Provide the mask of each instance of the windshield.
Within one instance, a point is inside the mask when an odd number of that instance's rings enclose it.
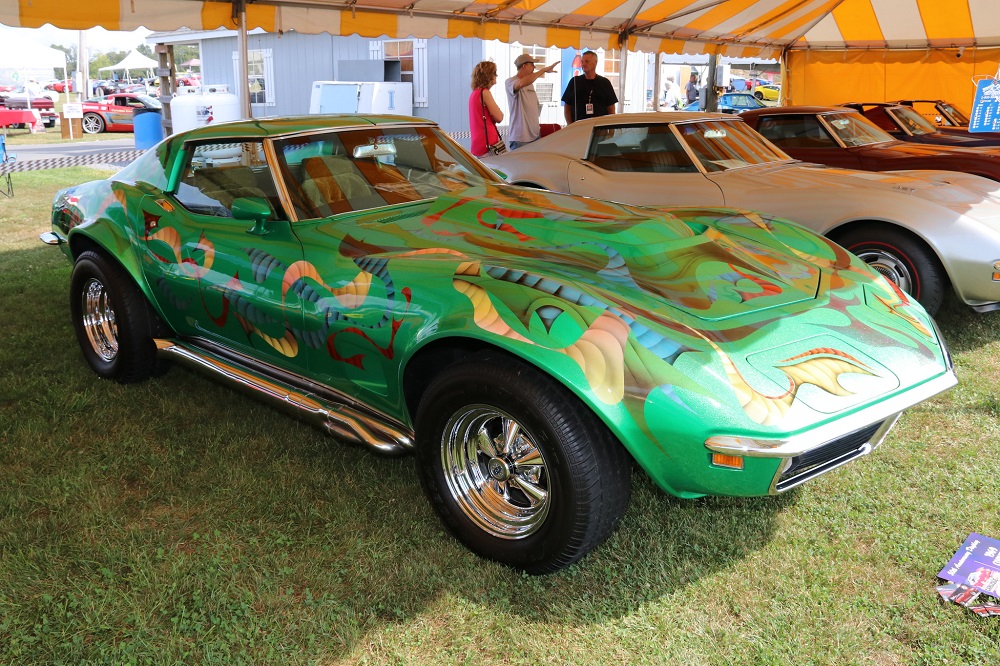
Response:
[[[157,99],[149,96],[143,95],[137,95],[136,98],[144,104],[148,108],[159,109],[163,108],[161,102]]]
[[[694,153],[706,171],[713,172],[749,166],[790,160],[790,157],[740,121],[704,121],[680,124],[676,126],[688,146]]]
[[[365,128],[342,131],[332,131],[280,139],[274,142],[280,170],[286,183],[299,219],[311,219],[351,211],[358,211],[394,204],[413,202],[467,189],[472,186],[501,182],[498,177],[435,127],[404,127]]]
[[[893,141],[892,137],[865,119],[857,113],[850,112],[826,114],[821,116],[840,140],[847,146],[860,146],[884,142]]]
[[[889,108],[888,107],[887,112],[892,115],[900,126],[914,135],[923,135],[937,132],[936,126],[930,122],[910,107],[902,106]]]
[[[943,102],[938,103],[944,111],[955,120],[958,125],[970,125],[970,120],[963,113],[949,103]]]

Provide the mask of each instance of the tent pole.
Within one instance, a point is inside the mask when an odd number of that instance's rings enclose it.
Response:
[[[654,55],[654,62],[655,66],[654,73],[653,90],[652,111],[660,111],[660,92],[662,84],[661,63],[660,65],[661,54],[657,51]]]
[[[244,118],[252,118],[252,109],[250,101],[249,85],[248,54],[245,0],[233,0],[233,7],[234,17],[238,22],[238,42],[240,81],[237,82],[239,90],[240,103]]]
[[[710,53],[708,59],[708,73],[705,88],[705,104],[702,110],[712,112],[718,112],[718,96],[716,90],[716,81],[719,56],[715,53]]]

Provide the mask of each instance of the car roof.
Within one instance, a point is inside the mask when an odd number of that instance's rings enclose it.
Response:
[[[794,114],[810,114],[817,115],[833,113],[858,113],[854,110],[846,107],[834,106],[777,106],[745,111],[741,116],[777,115]]]
[[[657,112],[614,114],[580,120],[572,123],[572,126],[598,126],[632,124],[642,124],[676,122],[689,122],[699,120],[724,120],[729,121],[738,120],[738,116],[731,114],[715,113],[696,111],[669,111],[667,112]]]
[[[212,124],[190,130],[176,136],[184,141],[213,138],[218,136],[235,135],[250,138],[268,138],[318,130],[335,129],[364,128],[414,124],[435,126],[435,123],[426,119],[406,116],[384,115],[363,116],[353,114],[349,115],[314,115],[279,117],[263,119],[246,119]]]

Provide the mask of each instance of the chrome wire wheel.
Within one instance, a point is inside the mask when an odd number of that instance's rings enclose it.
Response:
[[[111,362],[117,357],[119,348],[118,339],[118,329],[116,323],[115,313],[110,300],[110,294],[99,280],[92,278],[85,285],[81,295],[81,306],[82,324],[88,340],[95,353],[105,361]]]
[[[464,514],[483,530],[496,537],[507,539],[519,539],[529,536],[541,528],[550,510],[552,500],[545,460],[532,435],[524,426],[508,414],[490,405],[469,405],[452,415],[444,429],[441,454],[445,480],[450,493]]]
[[[914,276],[909,265],[899,256],[883,250],[873,249],[865,249],[857,252],[857,256],[872,268],[898,287],[902,291],[908,294],[914,294],[915,282]]]

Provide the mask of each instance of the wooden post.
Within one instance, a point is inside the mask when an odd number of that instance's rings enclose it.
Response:
[[[172,118],[170,102],[176,94],[175,81],[176,81],[173,45],[156,44],[154,49],[158,59],[158,67],[155,73],[159,79],[160,99],[162,106],[162,125],[165,137],[172,134]]]

